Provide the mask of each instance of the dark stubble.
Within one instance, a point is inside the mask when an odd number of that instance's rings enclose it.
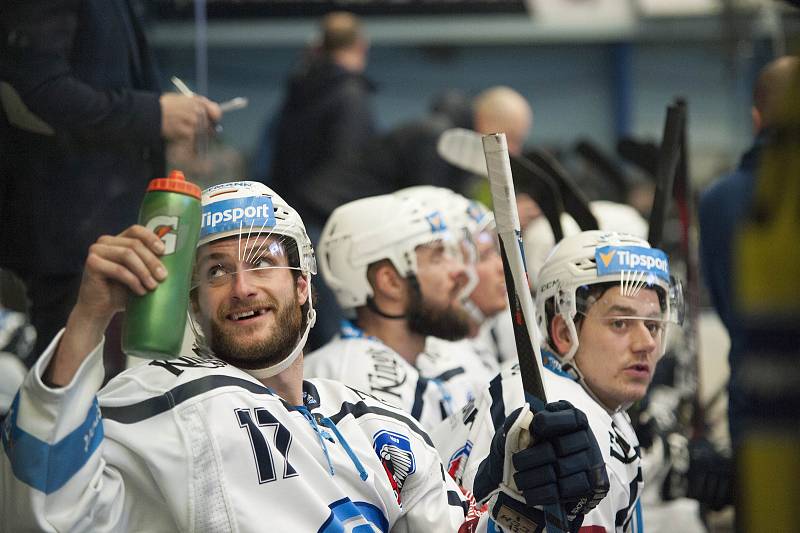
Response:
[[[219,321],[210,321],[211,336],[209,340],[209,346],[217,358],[239,368],[246,369],[257,369],[264,368],[277,364],[286,358],[295,346],[299,338],[302,326],[302,312],[295,294],[291,301],[279,306],[277,301],[272,298],[266,298],[266,302],[260,302],[255,305],[266,304],[273,309],[277,309],[272,335],[265,339],[252,343],[246,344],[239,341],[236,336],[220,327],[219,322],[226,320],[225,316],[229,310],[220,313]]]

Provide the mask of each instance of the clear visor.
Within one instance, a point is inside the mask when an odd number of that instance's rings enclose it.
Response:
[[[592,285],[579,288],[575,295],[575,311],[579,314],[609,321],[629,322],[633,321],[642,322],[653,332],[662,331],[667,324],[683,324],[684,306],[682,284],[671,276],[669,283],[662,279],[656,279],[652,276],[647,277],[627,275],[623,273],[620,284],[608,286],[601,295]]]
[[[462,228],[459,233],[460,237],[459,247],[466,274],[466,282],[459,295],[462,300],[467,300],[477,286],[480,281],[476,267],[479,260],[479,253],[477,243],[472,233],[466,228]]]
[[[491,259],[496,255],[500,255],[499,239],[497,233],[493,231],[485,230],[478,233],[474,237],[478,254],[478,262],[485,261]]]
[[[230,284],[237,275],[247,275],[266,280],[278,275],[280,270],[302,270],[299,264],[299,257],[294,239],[281,235],[266,235],[248,238],[232,239],[220,245],[209,244],[198,250],[198,257],[193,274],[192,290],[201,286],[218,287]]]
[[[418,257],[423,256],[427,257],[434,264],[438,264],[444,262],[450,262],[455,266],[463,268],[469,263],[469,248],[465,248],[465,243],[463,239],[454,237],[449,231],[447,233],[441,234],[435,238],[418,245],[415,247]]]

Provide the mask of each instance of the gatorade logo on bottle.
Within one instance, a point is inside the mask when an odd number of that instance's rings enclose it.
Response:
[[[179,222],[179,217],[175,216],[160,215],[152,218],[148,221],[145,227],[151,230],[161,239],[165,247],[165,252],[161,255],[169,255],[176,252],[177,238],[177,233]]]

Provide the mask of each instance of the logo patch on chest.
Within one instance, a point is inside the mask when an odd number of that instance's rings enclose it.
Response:
[[[373,436],[373,446],[387,474],[398,502],[401,503],[400,493],[407,477],[416,471],[415,459],[409,440],[406,436],[386,430],[381,430]]]

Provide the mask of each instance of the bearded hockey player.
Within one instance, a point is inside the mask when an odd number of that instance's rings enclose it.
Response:
[[[333,381],[303,379],[302,347],[315,318],[310,292],[316,259],[299,215],[269,188],[255,182],[233,182],[208,188],[203,196],[204,221],[222,221],[228,209],[244,216],[202,226],[191,296],[192,316],[199,328],[199,352],[207,356],[152,362],[124,371],[101,390],[103,333],[114,314],[124,309],[128,293],[145,294],[168,276],[158,256],[165,250],[158,236],[141,226],[132,226],[116,236],[103,236],[90,248],[78,300],[67,322],[26,377],[2,429],[3,452],[0,467],[0,531],[272,531],[325,532],[366,529],[372,531],[488,531],[492,517],[479,514],[444,470],[427,434],[407,414]],[[556,424],[550,411],[535,415],[534,423],[566,438],[588,439],[587,431],[578,424]],[[537,447],[548,442],[544,434],[530,447],[511,445],[508,459],[541,454]],[[527,467],[499,473],[506,484],[513,476],[528,483],[540,483]],[[512,430],[526,434],[531,426],[516,417],[507,421]],[[532,500],[518,509],[521,517],[534,509]],[[559,487],[543,479],[542,486],[557,491]],[[577,418],[575,409],[556,412]]]
[[[587,415],[589,425],[599,444],[611,484],[608,496],[584,516],[582,530],[597,532],[642,531],[641,506],[639,500],[643,485],[639,445],[625,409],[645,395],[657,363],[663,355],[667,324],[680,321],[682,309],[681,289],[669,275],[667,256],[641,239],[628,235],[598,231],[588,231],[565,238],[553,250],[539,273],[536,295],[537,320],[542,337],[542,354],[547,369],[543,377],[548,397],[567,400]],[[507,414],[525,402],[517,364],[505,368],[474,403],[433,431],[434,440],[452,475],[484,502],[493,490],[483,485],[490,477],[485,474],[493,463],[495,429],[501,427]],[[545,467],[541,473],[551,479],[560,479],[570,473]],[[575,499],[565,504],[578,514],[585,512],[584,501]]]
[[[462,407],[484,387],[490,377],[478,363],[478,374],[450,366],[446,346],[430,342],[431,337],[450,341],[465,338],[469,329],[469,318],[461,303],[461,296],[469,281],[458,236],[454,234],[444,213],[408,195],[392,194],[360,199],[337,208],[326,223],[320,242],[320,265],[326,282],[336,295],[339,305],[352,319],[343,325],[341,333],[306,359],[307,375],[333,379],[372,394],[410,413],[426,427],[431,427]]]
[[[513,332],[508,303],[503,270],[496,233],[494,229],[494,216],[484,205],[445,188],[430,186],[417,186],[400,190],[394,194],[414,198],[432,209],[441,209],[455,237],[460,241],[469,280],[461,294],[461,304],[468,313],[469,329],[467,336],[462,340],[453,342],[431,338],[429,344],[443,347],[444,351],[455,355],[467,369],[471,368],[471,352],[484,368],[487,382],[498,373],[500,361],[515,355]]]

